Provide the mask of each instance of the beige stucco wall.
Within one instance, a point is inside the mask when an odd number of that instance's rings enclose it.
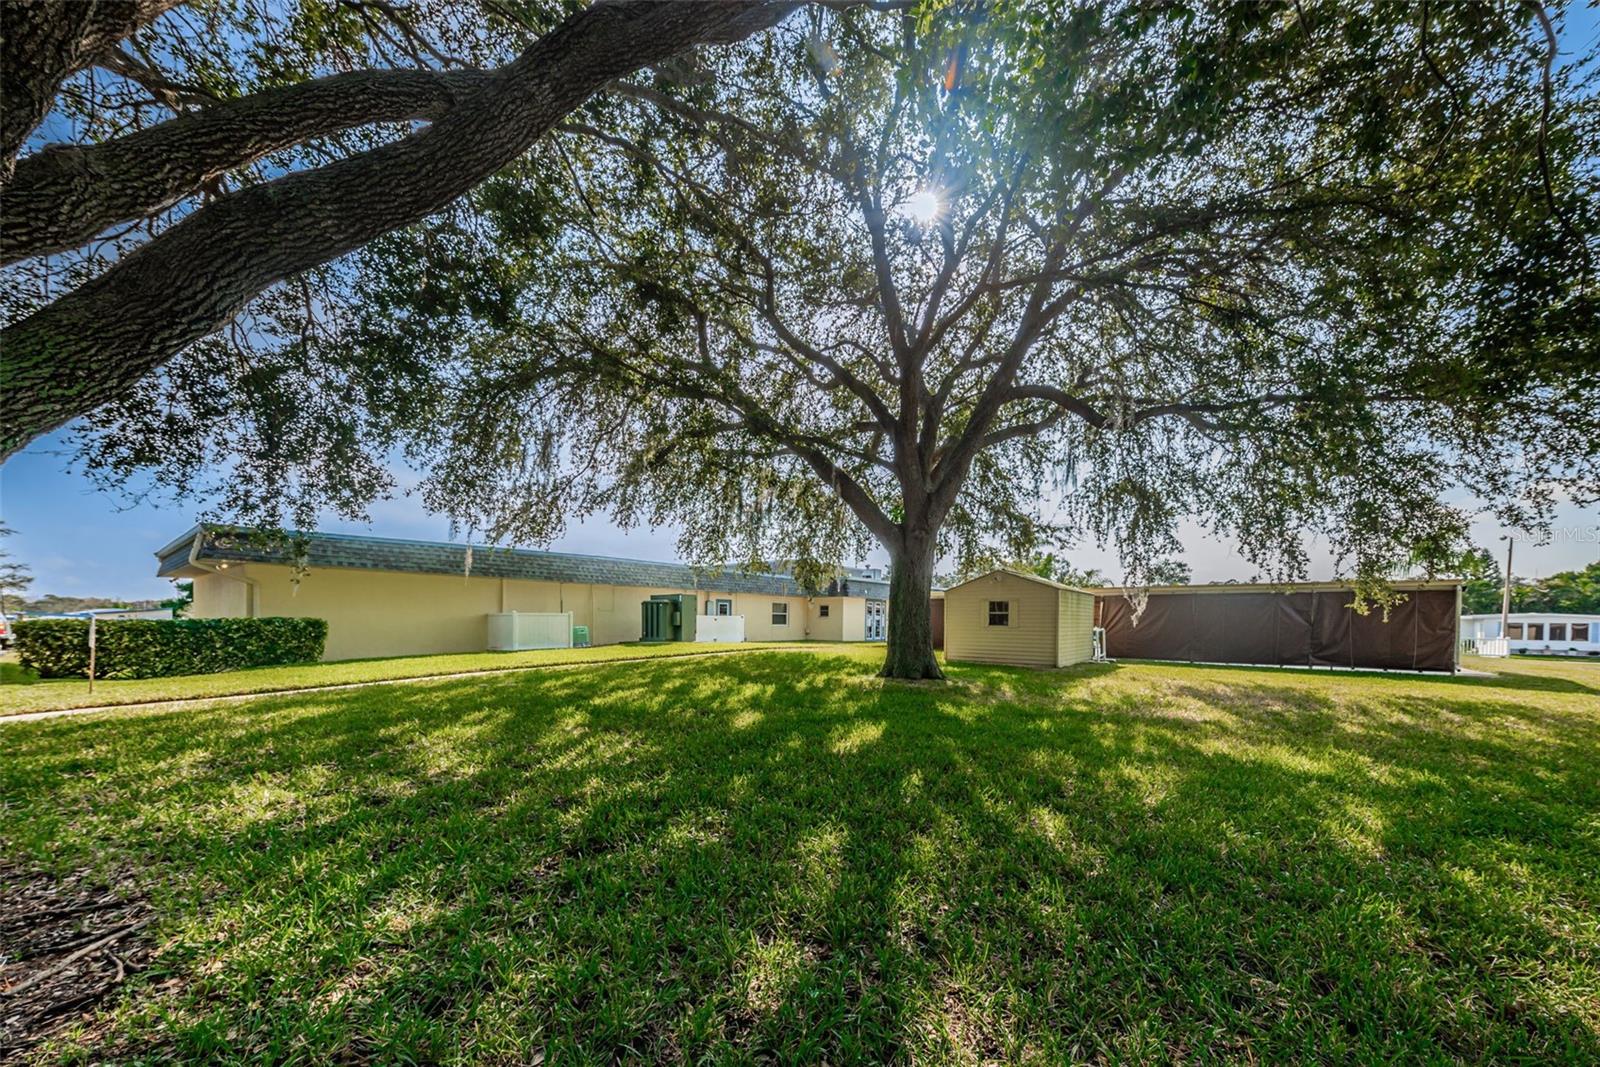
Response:
[[[806,598],[741,593],[737,594],[718,593],[713,595],[733,598],[734,614],[744,616],[746,641],[796,641],[806,639],[807,607]],[[777,603],[788,604],[787,625],[775,625],[772,621],[772,606]]]
[[[193,617],[307,616],[327,619],[329,632],[324,658],[329,660],[484,650],[487,644],[486,614],[503,611],[572,612],[574,625],[589,625],[593,645],[637,641],[640,636],[640,603],[655,594],[697,592],[680,589],[523,581],[489,577],[416,574],[337,568],[307,570],[296,589],[287,565],[233,564],[225,576],[213,574],[196,577]],[[702,611],[708,601],[721,597],[733,600],[735,614],[744,614],[748,641],[803,640],[807,637],[807,602],[805,597],[784,597],[703,590],[697,593]],[[770,607],[777,601],[789,604],[788,626],[774,626]]]
[[[1058,623],[1057,666],[1062,667],[1091,660],[1093,654],[1093,635],[1095,599],[1093,595],[1075,590],[1058,590]]]
[[[1001,572],[946,590],[945,651],[948,660],[1047,667],[1058,666],[1059,612],[1060,589]],[[991,600],[1009,601],[1011,607],[1009,627],[988,626],[988,605]],[[1088,597],[1091,611],[1094,598]]]
[[[835,641],[861,641],[865,639],[865,601],[861,597],[815,597],[809,603],[809,637],[814,640]],[[827,618],[822,616],[821,610],[825,605],[828,610]]]
[[[189,617],[206,618],[248,617],[252,614],[250,602],[250,588],[245,582],[219,574],[197,576],[193,582],[193,603],[186,613]]]

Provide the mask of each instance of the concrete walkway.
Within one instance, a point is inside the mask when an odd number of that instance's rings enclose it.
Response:
[[[823,642],[744,649],[728,648],[716,651],[660,656],[643,656],[474,670],[439,674],[417,675],[396,678],[244,693],[203,696],[54,709],[8,715],[0,714],[0,725],[106,712],[167,711],[202,705],[239,702],[294,695],[321,693],[418,682],[429,682],[540,671],[552,671],[635,663],[677,662],[737,654],[758,654],[762,652],[818,651],[827,646]]]

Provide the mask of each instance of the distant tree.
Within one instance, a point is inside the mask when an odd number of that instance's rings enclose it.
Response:
[[[171,609],[175,618],[182,618],[192,606],[194,593],[194,584],[192,580],[178,580],[174,584],[178,595],[158,602],[158,607]]]
[[[34,580],[29,566],[14,559],[10,551],[0,546],[0,614],[8,614],[10,610],[6,594],[18,596],[26,592]],[[4,524],[0,524],[0,541],[11,536],[15,533],[14,529]]]
[[[1528,612],[1600,614],[1600,561],[1595,561],[1581,570],[1558,572],[1547,577],[1518,584],[1514,591],[1514,610]]]
[[[926,603],[935,558],[1017,557],[1084,532],[1118,547],[1129,583],[1147,582],[1187,515],[1237,537],[1245,556],[1276,579],[1304,573],[1306,534],[1320,535],[1369,594],[1421,544],[1428,565],[1443,565],[1467,527],[1446,491],[1470,483],[1508,524],[1537,524],[1559,491],[1584,500],[1600,490],[1600,337],[1594,281],[1600,136],[1587,57],[1558,67],[1554,22],[1537,5],[1176,3],[917,4],[912,12],[819,8],[743,45],[704,52],[608,87],[448,210],[368,244],[314,299],[285,289],[248,329],[204,347],[95,415],[88,461],[113,479],[155,465],[168,485],[223,470],[234,502],[268,511],[284,494],[358,508],[378,484],[372,460],[402,449],[423,471],[422,500],[497,540],[548,541],[568,518],[605,510],[622,523],[676,523],[694,559],[838,561],[880,542],[892,561],[887,675],[937,677]]]
[[[1485,614],[1501,611],[1504,583],[1501,566],[1487,549],[1475,546],[1463,554],[1454,570],[1457,575],[1463,579],[1462,596],[1462,610],[1464,614]]]

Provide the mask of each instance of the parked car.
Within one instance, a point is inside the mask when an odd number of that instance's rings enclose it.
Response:
[[[2,613],[0,613],[0,650],[7,649],[11,646],[13,638],[8,618]]]

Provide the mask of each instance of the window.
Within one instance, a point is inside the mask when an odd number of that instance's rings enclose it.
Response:
[[[1544,637],[1544,628],[1543,624],[1526,624],[1527,639],[1533,641],[1542,640]]]
[[[773,626],[788,626],[788,604],[785,602],[772,602],[771,619]]]
[[[1009,601],[989,601],[988,606],[988,626],[993,626],[1005,627],[1009,626],[1010,614]]]
[[[733,612],[733,605],[731,599],[717,599],[714,603],[714,608],[710,610],[711,614],[724,617],[732,616]]]
[[[1590,640],[1590,624],[1584,623],[1571,625],[1571,640],[1577,642],[1579,641],[1586,642]]]
[[[1566,640],[1566,624],[1550,624],[1549,629],[1549,636],[1551,641],[1562,641]]]
[[[1519,623],[1510,623],[1507,627],[1507,638],[1515,640],[1519,640],[1523,639],[1523,626]]]
[[[819,606],[819,618],[828,618],[830,614],[830,605],[824,604]]]

